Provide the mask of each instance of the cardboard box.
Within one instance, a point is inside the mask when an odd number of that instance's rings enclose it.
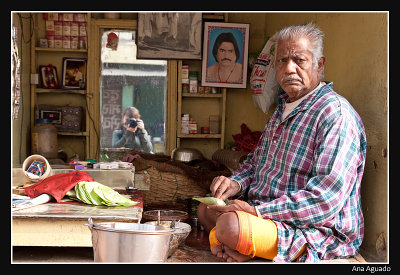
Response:
[[[182,65],[182,79],[188,79],[189,77],[189,65]]]
[[[54,31],[54,21],[45,21],[46,31]]]

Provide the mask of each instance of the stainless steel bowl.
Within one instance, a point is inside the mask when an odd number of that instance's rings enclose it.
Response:
[[[186,148],[178,147],[180,148],[176,148],[172,151],[171,158],[172,160],[176,160],[184,162],[189,162],[195,160],[200,160],[204,158],[202,154],[199,150],[192,148]]]

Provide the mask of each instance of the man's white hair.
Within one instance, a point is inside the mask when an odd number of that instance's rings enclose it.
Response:
[[[314,23],[310,23],[303,25],[296,25],[288,26],[284,28],[277,32],[274,38],[276,44],[275,48],[277,48],[278,42],[282,40],[292,40],[296,38],[303,37],[308,38],[311,44],[311,51],[313,55],[313,61],[314,69],[318,68],[318,61],[323,55],[323,42],[324,34],[322,30],[318,28]],[[321,80],[323,76],[323,71],[322,69]]]

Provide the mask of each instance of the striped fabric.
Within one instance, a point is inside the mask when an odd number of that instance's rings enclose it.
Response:
[[[263,217],[274,221],[278,229],[278,255],[274,258],[274,262],[289,262],[293,260],[304,244],[306,244],[306,251],[296,261],[317,262],[321,259],[345,258],[356,254],[362,241],[364,232],[364,221],[361,207],[360,186],[365,164],[366,148],[366,135],[361,119],[346,99],[334,92],[332,83],[327,83],[306,98],[282,121],[281,118],[288,95],[280,88],[278,105],[269,119],[256,148],[249,154],[247,159],[231,177],[242,185],[243,194],[248,198],[249,204],[256,206]]]

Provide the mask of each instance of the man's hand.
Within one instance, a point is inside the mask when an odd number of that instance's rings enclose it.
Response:
[[[243,211],[251,214],[257,217],[257,213],[255,207],[251,206],[246,202],[241,200],[229,200],[226,206],[216,205],[208,205],[207,208],[214,210],[218,212],[223,213],[237,211]]]
[[[210,190],[212,194],[213,197],[218,198],[222,200],[224,200],[235,195],[240,191],[240,187],[238,183],[224,176],[219,176],[214,178],[210,186]]]
[[[138,128],[138,126],[137,126],[133,128],[129,127],[129,125],[124,125],[125,129],[130,132],[135,133]]]
[[[142,120],[138,119],[137,120],[137,124],[138,122],[137,127],[138,128],[143,130],[144,128],[144,122]]]

